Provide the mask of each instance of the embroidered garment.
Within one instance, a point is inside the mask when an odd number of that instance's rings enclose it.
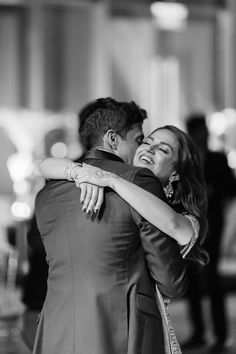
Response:
[[[160,292],[157,285],[156,286],[156,301],[162,318],[163,328],[164,339],[165,353],[168,354],[182,354],[182,352],[178,341],[171,323],[170,318],[168,311],[168,305],[170,301],[168,298],[164,298],[162,294]]]
[[[176,337],[175,332],[172,326],[170,318],[168,311],[168,305],[170,300],[162,295],[158,288],[156,283],[156,299],[159,310],[162,318],[164,338],[165,344],[165,354],[182,354],[182,352],[178,341]],[[181,247],[180,251],[183,258],[185,258],[194,245],[198,237],[199,233],[200,226],[198,221],[193,215],[187,214],[183,215],[188,218],[191,222],[193,231],[192,237],[188,244],[182,247]]]
[[[192,237],[188,244],[185,245],[181,247],[180,251],[183,258],[185,258],[194,245],[199,235],[200,226],[198,221],[193,215],[189,214],[184,214],[184,216],[188,218],[190,221],[192,225],[193,232]]]

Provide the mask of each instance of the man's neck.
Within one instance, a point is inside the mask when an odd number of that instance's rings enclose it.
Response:
[[[92,149],[85,154],[85,159],[90,158],[95,158],[112,160],[117,161],[124,162],[122,158],[112,152],[109,151],[109,149],[97,147],[93,147]]]
[[[113,151],[109,151],[111,150],[104,148],[106,147],[96,147],[95,149],[107,152],[112,153],[113,153]]]
[[[104,151],[115,155],[117,155],[113,153],[115,152],[111,149],[110,149],[103,147],[96,147],[95,149],[102,151]]]

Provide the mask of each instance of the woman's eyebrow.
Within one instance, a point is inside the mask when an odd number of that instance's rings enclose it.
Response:
[[[154,138],[152,136],[148,136],[143,139],[145,140],[150,139],[150,140],[154,141]]]
[[[161,141],[156,145],[164,145],[168,146],[171,150],[173,153],[173,147],[169,144],[167,142]],[[143,140],[149,139],[153,141],[155,140],[152,136],[148,136]]]

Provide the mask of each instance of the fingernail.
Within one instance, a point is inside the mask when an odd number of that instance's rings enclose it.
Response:
[[[90,210],[87,210],[88,215],[90,212]]]

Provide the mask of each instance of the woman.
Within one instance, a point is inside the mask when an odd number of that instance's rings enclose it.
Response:
[[[197,149],[189,136],[181,130],[173,126],[166,126],[154,130],[143,142],[137,150],[134,159],[134,165],[150,169],[159,179],[162,185],[168,201],[168,204],[137,186],[121,178],[117,175],[111,174],[89,165],[80,165],[72,163],[66,159],[60,159],[50,158],[42,161],[39,167],[43,176],[47,178],[60,179],[65,178],[76,181],[77,185],[84,189],[81,195],[81,202],[83,202],[83,210],[89,212],[98,210],[102,203],[102,189],[86,189],[91,186],[83,183],[87,182],[102,187],[109,187],[113,189],[146,219],[155,226],[176,240],[182,248],[180,249],[186,253],[195,244],[191,252],[191,257],[199,264],[205,265],[206,259],[206,253],[200,248],[206,233],[207,224],[205,211],[206,209],[206,195],[202,167]],[[200,228],[197,239],[193,237],[193,223],[196,228]]]
[[[93,209],[98,210],[101,205],[103,187],[109,187],[113,189],[147,220],[173,238],[179,243],[183,257],[187,257],[203,267],[207,262],[207,255],[201,247],[207,228],[205,213],[206,205],[206,196],[202,169],[197,149],[187,134],[173,126],[167,126],[157,129],[146,138],[136,152],[133,165],[150,169],[160,180],[167,198],[168,204],[149,193],[116,175],[112,175],[95,167],[87,165],[83,167],[75,164],[68,160],[47,159],[40,163],[41,172],[47,178],[65,178],[75,181],[83,190],[81,201],[83,201],[83,209],[89,212]],[[165,308],[161,294],[157,288],[158,303],[163,315],[163,320],[167,321],[167,338],[166,343],[170,341],[172,345],[166,352],[180,352],[174,336],[173,330],[169,322],[169,318]],[[101,188],[93,189],[90,184],[84,184],[86,181]]]

